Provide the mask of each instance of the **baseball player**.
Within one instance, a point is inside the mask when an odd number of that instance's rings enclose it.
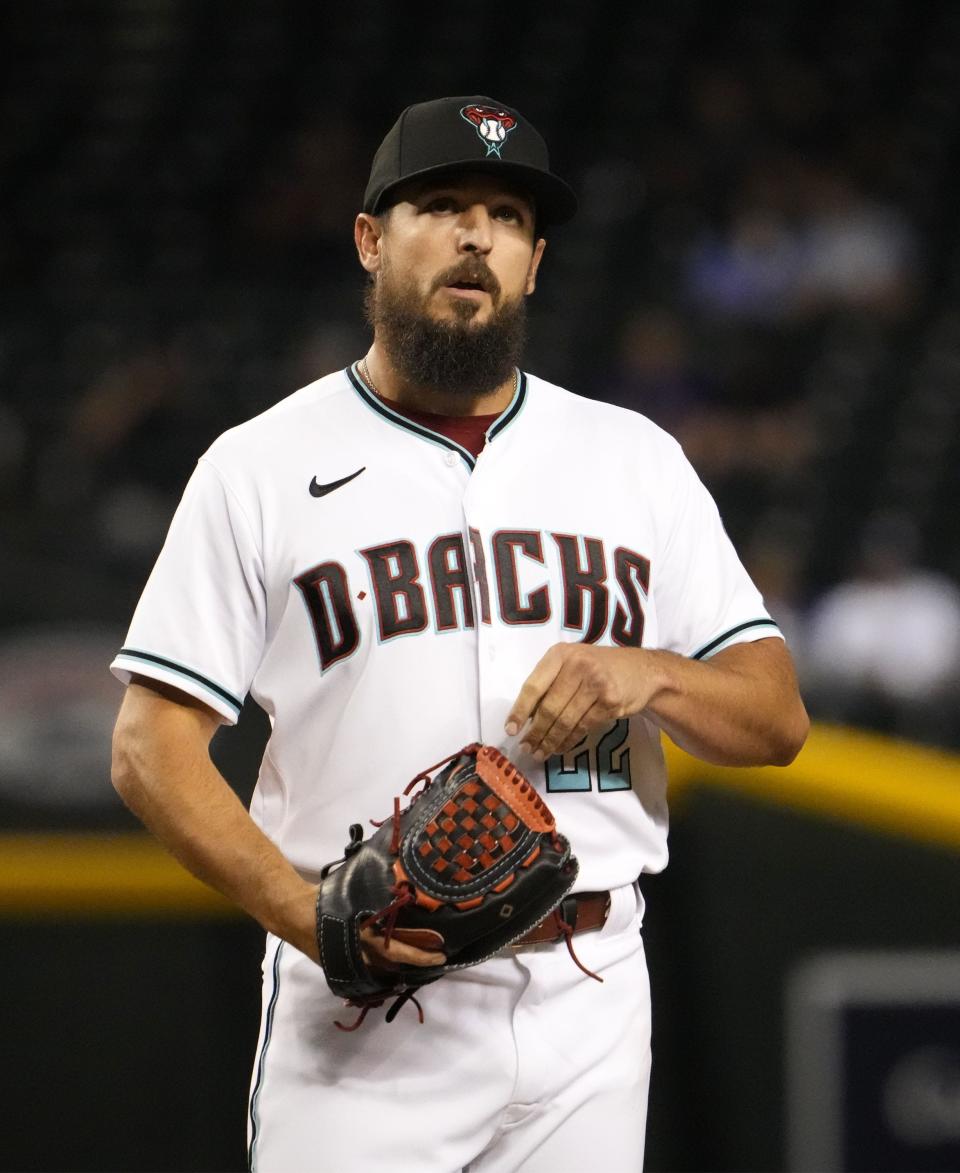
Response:
[[[354,237],[369,282],[367,306],[374,341],[364,358],[311,384],[219,438],[197,464],[112,671],[128,685],[115,734],[114,784],[131,808],[189,869],[240,905],[267,929],[261,1030],[252,1079],[248,1137],[254,1170],[573,1171],[641,1169],[650,1063],[650,1012],[637,877],[667,863],[667,806],[661,732],[708,762],[788,763],[802,744],[808,724],[785,645],[725,535],[714,504],[673,440],[640,415],[580,397],[521,370],[525,298],[534,291],[549,229],[574,215],[576,197],[550,170],[544,140],[519,112],[485,96],[430,100],[405,109],[376,154]],[[390,1023],[370,1018],[355,1034],[336,1029],[344,1013],[320,969],[314,909],[322,865],[341,857],[349,823],[389,815],[393,796],[424,767],[472,741],[500,747],[541,790],[580,861],[575,932],[577,957],[603,984],[574,967],[562,943],[524,943],[428,987],[423,1025],[408,1006]],[[249,815],[210,762],[208,744],[220,722],[233,723],[248,691],[268,713],[272,728]],[[387,960],[434,965],[444,956],[365,929],[366,949]]]

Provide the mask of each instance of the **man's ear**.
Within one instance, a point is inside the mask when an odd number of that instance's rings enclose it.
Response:
[[[546,246],[546,242],[544,238],[539,238],[536,243],[528,270],[525,291],[527,295],[531,294],[535,291],[537,275],[544,250]]]
[[[357,216],[355,223],[354,237],[360,263],[368,273],[375,273],[379,270],[381,262],[381,245],[385,224],[384,218],[360,212]]]

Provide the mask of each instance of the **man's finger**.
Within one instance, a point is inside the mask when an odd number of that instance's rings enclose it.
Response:
[[[594,698],[583,689],[581,683],[573,673],[562,671],[541,700],[529,729],[523,739],[523,750],[542,760],[551,755],[578,724],[584,712],[591,707]]]
[[[581,690],[559,720],[554,725],[543,740],[535,755],[540,761],[571,750],[585,740],[587,734],[595,722],[591,719],[600,714],[601,709],[595,700],[590,700],[589,695],[585,690]]]
[[[394,937],[387,944],[384,937],[370,928],[360,930],[360,938],[369,953],[375,954],[373,964],[382,958],[396,964],[407,964],[423,967],[445,964],[446,956],[441,952],[424,950],[408,944]]]
[[[590,731],[599,724],[607,723],[603,717],[603,711],[599,703],[595,702],[581,717],[575,728],[573,728],[567,738],[553,749],[552,755],[570,753],[582,744],[586,739]]]
[[[534,713],[540,701],[558,675],[563,665],[562,645],[554,645],[544,655],[530,674],[522,686],[505,724],[505,731],[508,736],[512,737],[517,735]]]

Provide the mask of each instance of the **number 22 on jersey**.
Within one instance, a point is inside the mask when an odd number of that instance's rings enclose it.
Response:
[[[623,748],[629,733],[629,719],[623,718],[614,723],[600,738],[595,746],[586,746],[586,737],[567,754],[557,754],[545,762],[546,786],[548,792],[584,792],[593,789],[594,779],[600,792],[632,789],[629,748]]]

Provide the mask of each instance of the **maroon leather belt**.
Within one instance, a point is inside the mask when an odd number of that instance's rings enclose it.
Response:
[[[611,898],[609,891],[578,893],[564,899],[556,911],[562,920],[572,927],[574,935],[602,928],[606,922],[610,910]],[[565,934],[558,926],[556,913],[551,913],[524,936],[512,944],[510,948],[519,949],[538,944],[558,942],[564,940]]]

